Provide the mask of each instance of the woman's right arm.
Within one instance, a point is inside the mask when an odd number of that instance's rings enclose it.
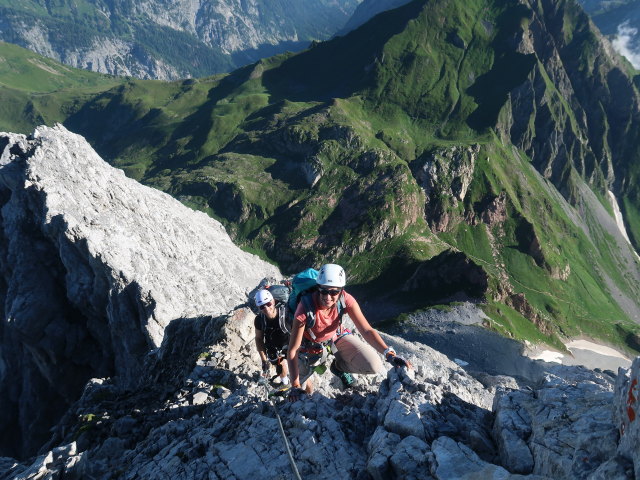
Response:
[[[294,318],[290,337],[289,346],[287,352],[287,361],[289,369],[289,374],[291,382],[291,386],[295,388],[300,388],[298,357],[298,352],[301,345],[304,332],[304,327],[301,327],[299,322]]]

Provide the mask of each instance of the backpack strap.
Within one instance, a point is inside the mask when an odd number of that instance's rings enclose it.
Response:
[[[337,330],[339,338],[345,334],[342,330],[342,319],[346,311],[346,301],[344,297],[344,289],[340,294],[340,295],[336,303],[336,307],[338,310],[338,319],[339,325]],[[347,329],[346,332],[350,332]]]
[[[276,307],[277,308],[279,325],[280,329],[286,334],[290,334],[290,326],[287,322],[289,314],[288,313],[288,309],[285,303],[278,303]]]
[[[338,309],[339,321],[341,325],[342,323],[342,317],[346,312],[346,301],[344,295],[344,290],[342,290],[336,303],[336,305]]]
[[[260,320],[260,326],[261,326],[260,330],[264,333],[266,330],[267,325],[266,318],[266,317],[262,311],[258,314],[258,316]]]
[[[290,334],[290,326],[286,321],[290,320],[286,304],[282,302],[278,302],[276,305],[276,310],[278,318],[278,325],[283,333]],[[267,328],[267,319],[265,314],[261,311],[258,315],[260,321],[261,329],[264,333]]]
[[[312,296],[312,293],[308,293],[303,295],[301,299],[305,313],[306,317],[305,328],[309,333],[313,340],[317,339],[315,335],[311,329],[314,327],[316,318],[315,313],[315,307]]]
[[[305,311],[306,319],[305,329],[308,330],[309,334],[314,341],[316,337],[312,330],[315,325],[316,316],[315,315],[315,307],[312,296],[312,292],[306,294],[301,298],[301,302],[303,305]],[[338,301],[336,303],[336,307],[338,311],[338,320],[339,324],[338,331],[341,332],[342,322],[342,318],[346,311],[346,302],[344,296],[344,289],[340,294]]]

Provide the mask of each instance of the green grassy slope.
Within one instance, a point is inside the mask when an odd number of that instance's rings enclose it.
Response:
[[[602,184],[607,174],[601,165],[585,166],[585,158],[596,157],[584,142],[591,130],[584,120],[584,104],[567,95],[566,85],[556,83],[558,68],[550,70],[549,52],[521,52],[513,40],[529,30],[545,27],[537,12],[519,3],[484,0],[465,2],[415,0],[343,37],[322,43],[301,54],[273,57],[226,75],[172,83],[127,80],[116,85],[99,84],[92,97],[56,114],[38,110],[45,122],[64,117],[65,126],[87,137],[100,154],[132,176],[220,219],[238,243],[276,262],[288,273],[329,260],[346,265],[352,283],[366,294],[387,295],[414,308],[468,298],[484,301],[493,327],[516,338],[560,344],[560,338],[584,333],[627,348],[639,348],[634,313],[615,300],[614,292],[636,300],[640,289],[637,264],[620,267],[626,260],[597,218],[577,211],[584,199],[580,189],[586,182],[598,193],[590,207],[606,205]],[[562,175],[548,174],[545,165],[546,151],[538,152],[539,135],[563,137],[562,146],[582,145],[555,157]],[[71,105],[69,94],[63,90],[46,95],[52,105]],[[34,124],[34,119],[23,115],[15,130]],[[600,120],[612,123],[605,108]]]
[[[26,133],[31,131],[37,124],[62,122],[85,101],[93,97],[100,92],[122,83],[122,79],[71,68],[11,44],[0,42],[0,130]]]

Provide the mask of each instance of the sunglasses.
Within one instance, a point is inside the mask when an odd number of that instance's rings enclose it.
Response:
[[[259,307],[261,310],[272,306],[274,304],[271,302],[269,302],[264,304]]]
[[[320,295],[329,295],[333,297],[338,295],[341,291],[341,289],[334,289],[332,290],[323,288],[319,288],[318,291]]]

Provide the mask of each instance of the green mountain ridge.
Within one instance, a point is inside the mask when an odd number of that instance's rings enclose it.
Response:
[[[608,190],[618,198],[632,242],[638,250],[640,206],[635,178],[638,167],[638,92],[631,69],[604,45],[577,3],[569,0],[516,2],[415,0],[397,9],[381,14],[348,35],[314,45],[306,52],[271,57],[226,75],[176,82],[117,80],[73,97],[62,91],[26,93],[19,97],[30,116],[2,111],[6,129],[27,132],[26,126],[59,121],[87,138],[102,156],[138,180],[167,192],[222,221],[236,242],[271,259],[288,273],[329,260],[345,265],[354,289],[372,302],[368,314],[378,323],[375,304],[398,301],[406,311],[459,300],[480,301],[491,319],[489,327],[518,339],[545,342],[563,350],[562,339],[583,334],[635,352],[640,351],[640,271],[636,254],[617,232]],[[2,105],[16,90],[15,81],[0,71]]]

